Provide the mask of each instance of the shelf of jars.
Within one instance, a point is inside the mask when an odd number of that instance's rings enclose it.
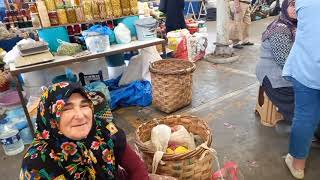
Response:
[[[45,28],[67,26],[65,27],[86,24],[94,24],[123,18],[133,16],[138,14],[138,0],[43,0],[45,1],[40,0],[35,2],[33,1],[22,2],[22,6],[21,4],[11,6],[6,11],[6,17],[3,19],[8,29],[15,27],[22,29],[33,29],[37,30]],[[12,5],[12,2],[8,3]]]

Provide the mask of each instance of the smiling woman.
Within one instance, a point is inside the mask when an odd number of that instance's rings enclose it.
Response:
[[[65,83],[59,83],[50,87],[43,93],[39,104],[35,137],[25,156],[23,161],[20,175],[20,179],[119,179],[118,165],[122,166],[125,170],[127,175],[124,179],[139,179],[143,180],[148,179],[148,174],[144,164],[137,155],[127,144],[124,132],[120,129],[112,122],[113,118],[109,106],[102,93],[96,92],[87,92],[78,85]]]

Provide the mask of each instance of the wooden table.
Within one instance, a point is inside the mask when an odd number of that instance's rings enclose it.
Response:
[[[134,41],[128,44],[121,44],[111,45],[110,49],[106,51],[98,53],[94,53],[86,55],[80,57],[64,56],[56,56],[54,61],[39,64],[18,68],[16,68],[14,63],[9,64],[11,74],[17,82],[17,89],[26,118],[32,134],[34,135],[34,130],[33,126],[26,104],[27,104],[23,96],[22,91],[23,91],[22,87],[22,83],[20,80],[19,76],[21,73],[25,73],[40,70],[57,66],[71,64],[77,62],[83,62],[89,60],[121,53],[140,49],[157,45],[162,45],[162,50],[164,55],[166,56],[166,47],[165,49],[166,42],[164,39],[156,38],[157,39],[142,41]]]

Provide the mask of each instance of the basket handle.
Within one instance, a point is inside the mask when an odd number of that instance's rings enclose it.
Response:
[[[223,180],[224,180],[223,176],[220,170],[221,170],[220,164],[219,161],[217,154],[218,153],[214,150],[216,149],[210,148],[204,143],[199,146],[205,149],[206,149],[202,154],[200,158],[199,157],[200,162],[208,153],[212,153],[213,156],[215,160],[216,164],[218,168],[219,173],[220,171],[220,176],[222,179]]]

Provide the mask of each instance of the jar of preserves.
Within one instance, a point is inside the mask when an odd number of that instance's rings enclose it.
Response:
[[[29,4],[29,9],[31,12],[32,13],[37,13],[38,12],[37,8],[35,4]]]
[[[64,4],[66,8],[68,8],[72,7],[71,0],[64,0]]]
[[[76,7],[75,10],[77,21],[78,22],[84,22],[85,21],[85,17],[83,7],[79,6],[81,7]]]
[[[60,9],[64,8],[64,4],[63,0],[55,0],[55,5],[57,9]]]
[[[92,11],[94,19],[100,19],[99,7],[97,2],[93,0],[92,3]]]
[[[61,24],[68,24],[68,21],[66,11],[65,9],[57,9],[57,13],[59,22]]]
[[[55,1],[53,0],[45,0],[45,3],[48,11],[55,11],[56,10]]]
[[[48,12],[48,14],[51,26],[55,26],[59,25],[58,15],[56,11],[50,11],[52,12]]]
[[[85,18],[86,21],[91,21],[93,20],[92,5],[91,0],[84,0],[83,2],[83,6]]]
[[[77,21],[76,13],[74,8],[67,8],[66,11],[69,24],[70,23],[76,23]]]
[[[41,28],[41,24],[40,20],[39,15],[38,13],[33,13],[31,14],[31,18],[32,26],[35,28]]]
[[[81,4],[81,0],[74,0],[75,7],[76,6],[80,6]]]

